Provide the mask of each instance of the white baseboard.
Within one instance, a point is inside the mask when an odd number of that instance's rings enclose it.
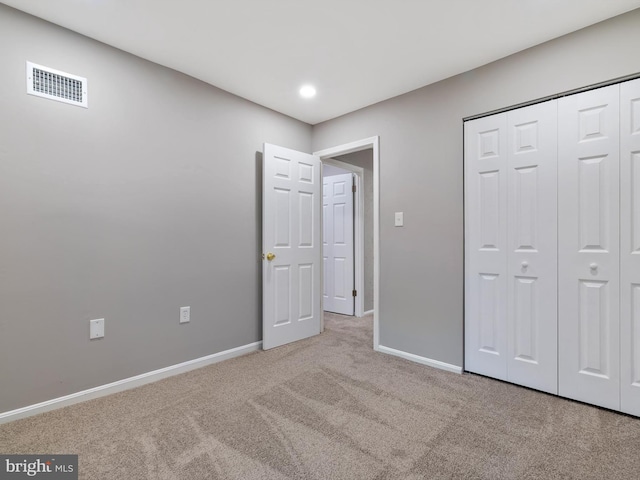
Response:
[[[440,369],[459,374],[462,374],[463,369],[461,367],[436,360],[431,359],[384,346],[379,345],[376,350],[380,352],[399,357],[418,363]]]
[[[231,349],[142,374],[68,395],[25,407],[5,412],[0,414],[0,424],[5,423],[52,410],[137,387],[179,374],[253,352],[260,349],[262,342],[257,342]]]
[[[370,315],[368,314],[373,314],[374,312],[373,308],[372,310],[365,311],[363,314],[363,316]]]

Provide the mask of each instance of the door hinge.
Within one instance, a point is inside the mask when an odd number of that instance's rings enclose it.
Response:
[[[352,296],[355,297],[357,296],[357,291],[355,290],[352,291]]]
[[[355,193],[356,191],[356,185],[352,185],[352,192]]]

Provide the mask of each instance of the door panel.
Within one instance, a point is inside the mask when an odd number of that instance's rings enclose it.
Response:
[[[621,411],[640,416],[640,79],[621,84],[620,105],[621,113],[620,138],[621,144],[620,161],[621,175],[620,180],[621,222],[620,226],[621,238],[621,285],[621,350]]]
[[[506,296],[507,288],[507,121],[506,114],[499,114],[465,123],[465,217],[466,229],[465,336],[465,370],[507,380],[507,329],[506,320],[507,300]]]
[[[507,379],[511,382],[552,393],[557,393],[557,101],[551,101],[508,112],[508,288],[507,292],[508,302],[507,328],[508,332],[508,372]]]
[[[354,252],[353,219],[353,193],[352,188],[353,174],[341,174],[323,178],[323,209],[325,213],[323,220],[324,227],[323,252],[326,267],[324,273],[325,285],[324,310],[347,315],[354,315],[354,299],[352,293],[354,286]]]
[[[614,409],[620,409],[619,275],[620,271],[619,237],[619,85],[615,85],[559,99],[559,166],[558,187],[560,194],[558,199],[559,231],[559,326],[559,395]]]
[[[321,241],[320,222],[321,192],[320,161],[318,157],[265,143],[264,147],[263,188],[263,254],[276,254],[272,260],[263,259],[263,348],[268,349],[320,333],[320,281]]]

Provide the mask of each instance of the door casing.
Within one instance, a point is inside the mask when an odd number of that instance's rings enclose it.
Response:
[[[373,151],[373,237],[374,271],[373,275],[374,291],[373,334],[373,344],[374,350],[379,351],[379,323],[380,319],[379,304],[379,273],[380,269],[379,246],[379,235],[380,231],[379,218],[379,180],[380,176],[379,161],[379,135],[363,139],[329,148],[314,152],[313,155],[319,156],[323,163],[331,164],[352,171],[357,177],[359,172],[352,170],[359,168],[352,165],[332,159],[334,157],[369,149]],[[358,227],[356,225],[356,271],[362,271],[362,276],[356,273],[356,291],[361,292],[364,286],[364,230],[363,226],[359,238],[357,233]],[[357,204],[357,216],[363,220],[363,196],[358,200],[359,196],[357,193],[356,198]],[[362,302],[359,311],[358,308],[359,302],[356,300],[356,317],[360,311],[364,315]],[[321,331],[324,331],[324,310],[321,310]],[[358,264],[358,245],[361,239],[360,250],[362,256]],[[364,182],[359,182],[357,190],[362,196],[364,191],[360,187]],[[324,284],[322,276],[319,285]],[[364,298],[359,294],[361,302]],[[362,175],[358,178],[362,181]],[[361,268],[357,269],[360,264]]]

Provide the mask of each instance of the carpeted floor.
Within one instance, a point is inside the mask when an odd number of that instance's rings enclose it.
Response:
[[[396,479],[401,480],[451,478],[524,479],[640,479],[640,420],[474,375],[456,375],[372,351],[372,317],[360,319],[330,315],[323,335],[266,352],[258,352],[131,390],[0,426],[0,453],[79,453],[80,478],[118,480],[157,479],[261,479]]]

